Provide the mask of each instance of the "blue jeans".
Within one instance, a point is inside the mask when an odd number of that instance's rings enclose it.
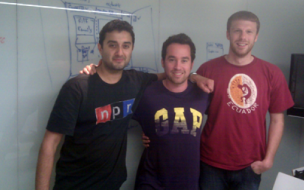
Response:
[[[200,190],[258,190],[261,179],[261,175],[259,175],[253,172],[252,168],[249,166],[243,169],[234,171],[226,170],[221,169],[213,167],[202,162],[201,161],[200,172],[200,179],[199,183],[200,187]]]

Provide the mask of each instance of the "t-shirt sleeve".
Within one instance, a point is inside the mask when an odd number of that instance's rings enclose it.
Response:
[[[143,73],[143,77],[144,81],[147,81],[147,85],[148,85],[152,82],[159,80],[158,79],[157,75],[152,73]]]
[[[133,82],[136,83],[142,87],[140,88],[144,88],[153,82],[158,80],[158,78],[156,74],[150,73],[146,73],[139,71],[133,70],[129,70],[129,72],[132,77]]]
[[[135,71],[137,75],[137,80],[140,80],[140,89],[136,97],[136,100],[132,107],[132,110],[134,113],[137,108],[139,102],[142,97],[145,90],[147,86],[151,84],[153,81],[157,81],[158,79],[157,75],[155,74],[139,72],[140,71]]]
[[[67,135],[73,135],[75,126],[77,121],[79,111],[81,100],[81,92],[80,90],[77,82],[74,82],[68,81],[61,89],[55,103],[52,111],[47,125],[47,129],[50,131],[59,133]]]
[[[202,76],[207,77],[206,74],[206,63],[202,64],[197,70],[196,73]]]
[[[270,80],[271,84],[270,101],[269,112],[272,113],[277,113],[282,112],[291,107],[294,105],[287,83],[283,74],[279,68],[277,67],[276,66],[272,75],[272,79]]]

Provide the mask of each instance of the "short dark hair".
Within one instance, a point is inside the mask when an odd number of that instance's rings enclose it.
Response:
[[[125,31],[129,32],[132,38],[132,42],[134,46],[135,40],[135,33],[134,35],[132,24],[131,26],[128,22],[117,19],[114,20],[110,21],[105,25],[103,27],[99,34],[99,43],[102,47],[103,46],[103,42],[106,36],[106,32],[107,33],[117,30],[115,31],[122,32],[120,31]]]
[[[173,43],[184,44],[188,45],[190,46],[191,54],[191,61],[193,62],[195,58],[196,49],[195,46],[190,37],[183,33],[181,33],[179,34],[170,36],[163,44],[162,49],[162,59],[165,60],[168,46]]]
[[[230,16],[227,22],[227,31],[229,32],[232,22],[236,20],[245,20],[255,22],[257,25],[257,34],[259,31],[260,27],[260,23],[259,19],[254,13],[247,11],[239,11],[235,13]]]

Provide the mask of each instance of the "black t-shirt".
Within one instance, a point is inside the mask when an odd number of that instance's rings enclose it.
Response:
[[[108,84],[102,81],[97,74],[91,76],[81,75],[71,79],[64,84],[58,96],[49,120],[47,127],[49,131],[65,134],[65,138],[56,167],[56,179],[54,189],[118,189],[126,179],[126,168],[125,163],[126,151],[127,129],[129,121],[134,111],[140,96],[149,82],[157,79],[156,75],[144,73],[133,70],[124,71],[121,80],[115,84]]]

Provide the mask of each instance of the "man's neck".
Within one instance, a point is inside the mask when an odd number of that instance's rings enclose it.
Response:
[[[247,55],[243,57],[240,57],[233,54],[229,52],[230,53],[224,56],[227,61],[232,64],[238,66],[244,66],[251,63],[252,62],[254,58],[251,54],[250,52],[248,55]]]
[[[122,76],[123,70],[108,70],[102,63],[100,66],[96,68],[96,71],[100,78],[106,83],[110,84],[114,84],[116,83],[120,80]]]
[[[168,79],[164,79],[162,82],[166,89],[174,93],[178,93],[182,92],[186,90],[188,86],[188,81],[184,82],[186,83],[178,84],[174,84],[170,81]]]

